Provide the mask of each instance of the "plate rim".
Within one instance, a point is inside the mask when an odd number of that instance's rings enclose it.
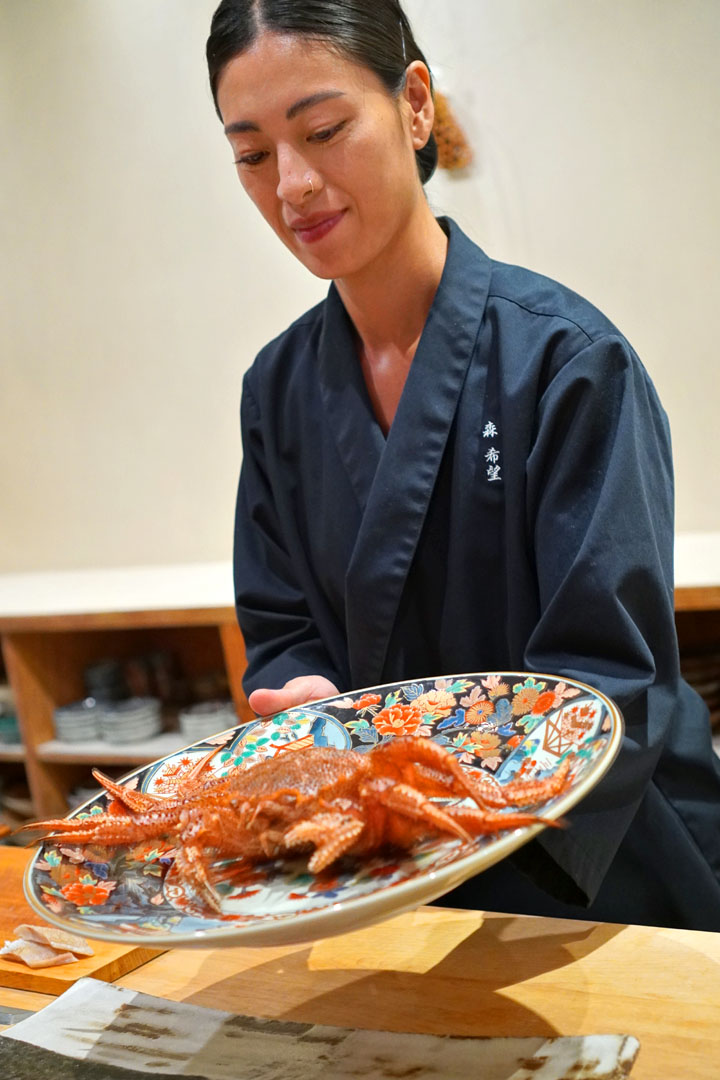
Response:
[[[392,886],[392,895],[401,901],[388,909],[387,889],[332,903],[327,906],[274,921],[239,925],[228,922],[219,926],[180,933],[107,931],[102,925],[84,936],[120,946],[124,944],[166,949],[177,947],[209,948],[215,945],[261,947],[309,942],[363,928],[433,901],[473,875],[471,864],[480,863],[477,873],[489,868],[533,839],[548,827],[542,822],[512,830],[498,838],[492,848],[473,851],[436,870],[430,870]],[[505,671],[491,670],[399,680],[351,690],[260,716],[217,732],[134,768],[117,780],[119,784],[226,731],[238,732],[248,726],[309,705],[314,707],[386,688],[467,678],[479,681],[493,675],[550,680],[578,687],[604,703],[613,721],[611,733],[601,754],[588,774],[571,790],[559,796],[546,815],[546,821],[553,821],[569,812],[603,779],[616,759],[624,736],[624,717],[618,705],[603,692],[571,676],[525,670]],[[25,898],[36,913],[55,926],[75,934],[82,933],[84,928],[75,921],[48,911],[32,888],[33,873],[43,850],[42,842],[24,870],[23,883]],[[97,794],[66,814],[66,818],[76,817],[103,793],[99,787]],[[359,918],[356,925],[347,925],[357,907]],[[437,891],[427,889],[427,880],[435,880]],[[320,933],[312,933],[318,923],[322,924]]]

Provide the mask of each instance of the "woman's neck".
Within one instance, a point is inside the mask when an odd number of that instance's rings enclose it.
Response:
[[[350,279],[339,279],[335,282],[346,309],[359,335],[363,353],[370,359],[375,355],[387,354],[388,350],[402,354],[414,351],[421,334],[441,278],[447,251],[447,237],[423,199],[417,215],[413,215],[406,228],[391,249],[384,251],[381,264],[374,264]]]
[[[382,430],[387,435],[394,419],[412,361],[441,278],[447,252],[447,238],[423,198],[418,216],[412,218],[392,248],[383,252],[382,261],[366,268],[362,274],[335,282],[358,335],[358,358],[374,412]]]

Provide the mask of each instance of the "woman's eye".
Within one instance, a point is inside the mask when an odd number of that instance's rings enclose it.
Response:
[[[260,164],[266,156],[266,151],[258,151],[241,155],[236,158],[234,162],[235,165],[243,165],[252,166]]]
[[[322,142],[327,142],[345,126],[346,121],[343,121],[330,128],[324,129],[315,133],[309,137],[309,141]]]

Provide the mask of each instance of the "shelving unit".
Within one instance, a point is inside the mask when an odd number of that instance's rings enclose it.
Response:
[[[83,673],[87,666],[108,658],[122,660],[158,651],[170,651],[189,682],[224,671],[239,723],[253,718],[240,683],[246,666],[244,646],[232,606],[223,601],[232,593],[226,568],[183,567],[52,575],[16,575],[0,580],[0,638],[4,667],[16,700],[22,746],[0,745],[0,761],[23,763],[36,817],[64,816],[68,808],[67,796],[78,783],[90,783],[90,767],[131,769],[180,748],[188,742],[178,730],[166,731],[147,741],[130,745],[99,740],[81,743],[61,742],[54,737],[53,713],[56,707],[85,697]]]
[[[125,771],[164,756],[186,744],[179,731],[167,731],[146,742],[129,745],[99,741],[76,744],[56,740],[53,725],[53,709],[84,697],[83,671],[87,665],[110,657],[121,659],[156,650],[171,650],[190,679],[219,670],[225,671],[239,722],[254,719],[240,684],[246,665],[244,645],[229,598],[233,595],[229,567],[214,563],[209,567],[165,567],[120,571],[0,576],[0,639],[2,646],[1,678],[6,674],[15,694],[23,745],[0,744],[0,770],[24,768],[36,817],[63,816],[68,810],[67,796],[78,783],[88,783],[91,766]],[[717,681],[720,685],[720,584],[702,585],[702,580],[720,581],[720,541],[709,548],[703,538],[704,559],[691,544],[681,553],[675,602],[681,657],[689,664],[701,656],[713,663],[718,655]]]

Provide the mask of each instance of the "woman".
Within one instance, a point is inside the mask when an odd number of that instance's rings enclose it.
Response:
[[[667,421],[643,366],[619,331],[587,301],[544,277],[492,261],[449,220],[435,220],[422,191],[434,167],[432,86],[428,67],[396,0],[223,0],[214,16],[207,52],[212,89],[243,187],[285,245],[313,274],[332,281],[327,298],[262,350],[245,379],[242,404],[244,456],[237,505],[235,556],[237,611],[249,654],[246,681],[252,707],[263,715],[342,691],[399,680],[481,670],[527,670],[565,675],[593,685],[617,701],[627,722],[624,748],[607,777],[572,814],[568,830],[550,830],[443,901],[502,910],[720,930],[720,776],[703,703],[680,678],[673,614],[672,555],[672,469]]]

